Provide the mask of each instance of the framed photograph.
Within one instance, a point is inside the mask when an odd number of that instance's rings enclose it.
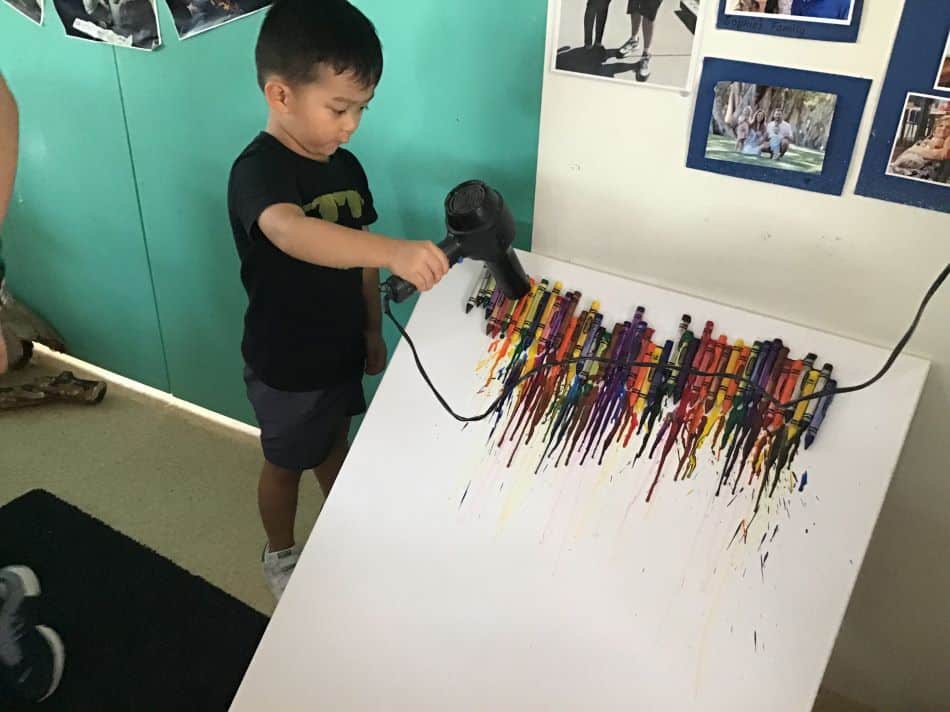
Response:
[[[860,18],[863,7],[863,0],[719,0],[720,4],[717,21],[718,28],[806,39],[846,42],[856,42],[858,33]]]
[[[154,0],[52,0],[68,36],[84,40],[143,50],[153,50],[161,44],[160,30]]]
[[[950,91],[950,31],[948,31],[948,35],[939,65],[936,80],[934,86],[935,90]]]
[[[950,191],[948,187],[948,164],[950,157],[950,86],[947,82],[948,40],[950,33],[950,3],[943,0],[906,0],[868,141],[856,188],[856,194],[950,214]]]
[[[871,80],[712,58],[706,58],[694,114],[687,163],[687,167],[830,194],[842,194]]]
[[[271,4],[271,0],[165,0],[173,17],[179,39],[186,39],[248,16],[266,8]]]
[[[556,4],[556,41],[551,70],[637,86],[687,92],[691,89],[699,44],[696,40],[701,0],[553,0]]]
[[[886,174],[898,177],[950,188],[950,98],[916,93],[908,93],[892,144]]]
[[[821,174],[837,99],[837,94],[733,81],[721,81],[714,88],[715,100],[709,123],[705,156],[710,159],[813,174]]]
[[[2,0],[8,5],[37,24],[42,25],[44,13],[44,4],[43,0]]]

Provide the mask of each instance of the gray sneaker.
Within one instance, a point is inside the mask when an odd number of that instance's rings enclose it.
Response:
[[[24,566],[12,566],[0,570],[0,680],[24,699],[35,702],[46,700],[58,687],[62,677],[65,660],[65,650],[61,639],[55,631],[45,626],[34,625],[33,619],[40,591],[39,581],[32,570]]]

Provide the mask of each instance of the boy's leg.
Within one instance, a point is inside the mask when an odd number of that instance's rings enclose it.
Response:
[[[643,18],[643,23],[644,53],[649,53],[652,43],[653,38],[655,21],[647,18]]]
[[[631,24],[631,39],[637,39],[640,33],[642,17],[639,12],[634,12],[630,14]]]
[[[651,74],[650,63],[652,55],[651,50],[654,33],[655,22],[663,0],[641,0],[643,35],[643,41],[644,45],[642,55],[639,66],[637,70],[638,79],[642,81],[646,80]]]
[[[329,495],[348,452],[349,447],[348,436],[351,418],[345,417],[342,422],[336,434],[333,446],[325,461],[313,470],[325,497]]]
[[[639,51],[640,40],[639,36],[641,17],[639,5],[640,0],[628,0],[627,9],[631,22],[631,37],[618,49],[622,57],[629,57],[635,54]]]
[[[294,546],[294,527],[296,515],[301,472],[282,468],[265,461],[260,477],[258,491],[259,511],[268,540],[268,549],[272,552],[283,551]]]

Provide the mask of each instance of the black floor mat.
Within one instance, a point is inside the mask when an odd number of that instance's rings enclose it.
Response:
[[[42,705],[24,705],[0,690],[0,710],[129,711],[226,711],[269,621],[265,616],[96,519],[43,490],[34,490],[0,508],[0,566],[23,564],[33,568],[42,583],[41,621],[60,633],[66,648],[66,666],[60,689]]]

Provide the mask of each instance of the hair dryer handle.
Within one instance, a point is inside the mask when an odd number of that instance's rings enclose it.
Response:
[[[413,284],[393,274],[382,286],[382,290],[393,302],[400,303],[404,301],[417,291]],[[450,268],[463,258],[461,242],[453,236],[449,236],[437,245],[446,255]]]

